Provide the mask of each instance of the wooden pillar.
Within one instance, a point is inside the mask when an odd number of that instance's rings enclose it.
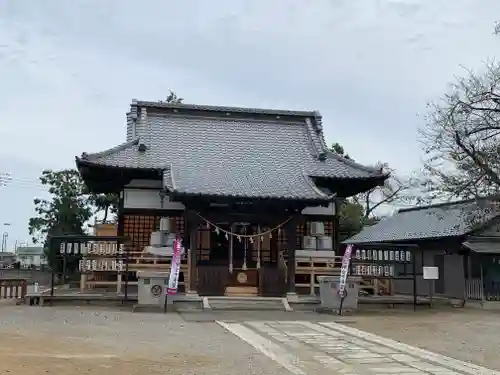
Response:
[[[296,260],[297,238],[297,224],[298,222],[296,217],[294,217],[286,224],[285,231],[287,238],[287,249],[288,253],[287,258],[287,296],[290,297],[296,296],[295,278],[296,272]]]
[[[485,287],[483,263],[484,258],[481,254],[480,257],[480,278],[481,296],[481,302],[484,303],[486,299],[485,292]]]
[[[124,236],[124,231],[125,216],[123,212],[124,210],[124,189],[119,193],[119,198],[117,228],[117,233],[116,231],[117,236]],[[124,274],[121,272],[117,272],[117,279],[116,290],[117,294],[122,293],[124,287],[123,285],[123,278]],[[124,248],[125,246],[125,251],[130,251],[129,247],[130,243],[126,242]],[[124,261],[128,263],[129,253]],[[126,274],[124,279],[128,280],[129,276],[130,275]],[[128,288],[128,282],[126,282],[125,287]],[[122,244],[121,243],[117,243],[118,247]],[[128,290],[124,292],[128,295]]]
[[[195,212],[189,211],[185,217],[187,222],[186,221],[186,226],[188,233],[189,239],[188,262],[188,283],[187,287],[185,286],[187,294],[197,294],[197,259],[196,255],[198,246],[198,229],[199,219]]]
[[[335,256],[340,256],[340,247],[341,243],[340,238],[340,212],[341,202],[339,199],[335,199],[333,203],[334,203],[334,210],[332,228],[332,239],[333,249],[335,252]]]

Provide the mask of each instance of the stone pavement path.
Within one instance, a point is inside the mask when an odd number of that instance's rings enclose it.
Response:
[[[330,322],[286,321],[246,321],[239,323],[227,321],[217,321],[218,324],[285,368],[294,375],[319,375],[323,374],[336,375],[473,375],[500,375],[500,371],[492,370],[404,344],[353,328],[348,326]]]

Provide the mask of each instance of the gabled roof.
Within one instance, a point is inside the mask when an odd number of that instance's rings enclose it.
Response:
[[[163,170],[165,187],[171,191],[181,194],[219,195],[237,197],[285,198],[289,199],[328,201],[333,197],[315,185],[315,178],[384,180],[387,176],[376,169],[357,164],[329,151],[325,143],[322,130],[321,117],[318,112],[269,110],[263,109],[205,106],[181,104],[142,102],[133,102],[129,118],[128,141],[118,146],[100,153],[84,154],[77,160],[77,164],[97,165],[114,167],[152,169]],[[131,131],[131,117],[135,122]],[[145,151],[139,149],[145,146]]]
[[[411,241],[448,237],[455,237],[465,235],[488,223],[499,214],[497,210],[485,209],[476,199],[458,202],[446,203],[400,210],[395,215],[383,219],[378,223],[370,227],[366,227],[359,233],[344,241],[344,243],[351,244],[394,242]]]

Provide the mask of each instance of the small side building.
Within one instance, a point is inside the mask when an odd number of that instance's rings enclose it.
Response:
[[[433,283],[434,294],[450,298],[486,300],[500,300],[500,213],[492,199],[485,199],[463,201],[425,206],[399,210],[395,215],[384,219],[375,225],[364,228],[361,232],[346,240],[344,244],[351,244],[358,249],[371,248],[380,249],[393,248],[411,249],[416,271],[417,295],[429,295],[429,282],[423,279],[423,267],[428,266],[438,267],[440,278]],[[404,267],[397,270],[393,283],[393,293],[406,294],[413,293],[413,283],[396,279],[398,274],[409,273]]]
[[[40,268],[48,264],[47,263],[43,247],[39,246],[21,246],[16,248],[16,260],[19,264],[20,268]]]
[[[16,260],[16,254],[9,252],[0,252],[0,269],[11,268],[12,268]]]

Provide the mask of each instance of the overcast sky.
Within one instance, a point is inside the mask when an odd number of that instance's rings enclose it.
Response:
[[[9,246],[17,240],[28,240],[27,224],[33,208],[32,199],[45,193],[36,180],[41,169],[74,167],[74,155],[109,148],[123,141],[125,136],[125,115],[132,98],[156,100],[165,98],[169,89],[175,90],[188,103],[293,109],[317,109],[323,114],[327,142],[340,142],[352,157],[366,164],[384,160],[404,175],[419,168],[421,153],[415,133],[424,119],[416,115],[424,110],[426,101],[439,97],[456,74],[463,74],[463,66],[475,69],[498,52],[500,38],[492,35],[495,21],[500,17],[500,0],[319,0],[309,1],[297,0],[137,1],[119,0],[55,1],[45,0],[17,1],[0,0],[0,173],[11,173],[12,181],[0,190],[0,232],[4,223],[9,223]]]

